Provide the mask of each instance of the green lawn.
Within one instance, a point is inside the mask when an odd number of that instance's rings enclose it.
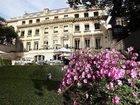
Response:
[[[62,68],[59,66],[3,66],[1,67],[0,68],[0,105],[63,105],[63,100],[62,96],[57,94],[57,89],[59,86],[60,81],[63,75],[63,74],[60,69]],[[50,72],[52,73],[52,80],[48,80],[47,77]]]

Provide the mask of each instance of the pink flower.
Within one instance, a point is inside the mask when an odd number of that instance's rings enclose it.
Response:
[[[78,82],[77,85],[79,87],[83,86],[82,85],[82,84]]]
[[[131,94],[135,97],[139,96],[138,95],[138,94],[134,92]]]
[[[75,99],[73,105],[79,105],[77,101]]]
[[[69,79],[67,81],[68,86],[69,85],[70,85],[72,81]]]
[[[127,47],[128,52],[131,52],[135,49],[133,47],[129,47],[128,49]]]
[[[86,99],[88,99],[89,98],[89,94],[87,92],[86,94]]]
[[[137,72],[135,70],[131,70],[131,73],[130,74],[132,78],[137,78]]]
[[[74,80],[78,80],[78,76],[74,76]]]
[[[122,86],[122,81],[121,80],[117,80],[119,86]]]
[[[91,74],[87,74],[87,78],[91,78]]]
[[[114,87],[112,82],[110,82],[110,83],[106,85],[107,89],[112,90],[113,90]]]
[[[59,94],[63,91],[59,88],[58,91]]]
[[[86,83],[87,83],[87,79],[84,79],[83,82]]]
[[[120,102],[120,98],[117,96],[116,96],[112,98],[112,102],[116,104],[118,104]]]

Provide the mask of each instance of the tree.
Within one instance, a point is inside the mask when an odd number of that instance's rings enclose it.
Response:
[[[109,14],[113,16],[114,17],[123,17],[127,23],[127,26],[129,27],[127,27],[130,32],[133,32],[140,28],[140,4],[139,0],[68,0],[68,3],[70,6],[71,7],[77,8],[79,5],[84,5],[87,9],[92,7],[95,6],[99,6],[99,7],[108,9]]]
[[[12,44],[13,43],[13,39],[17,38],[17,34],[12,26],[7,26],[6,23],[5,19],[1,17],[0,18],[0,44],[9,44],[7,43]]]

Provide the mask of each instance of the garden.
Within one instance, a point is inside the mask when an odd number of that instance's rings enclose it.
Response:
[[[64,94],[64,103],[67,105],[140,105],[140,63],[138,60],[137,62],[138,55],[139,54],[135,53],[133,47],[129,47],[126,51],[121,52],[114,49],[110,50],[108,49],[104,50],[97,54],[92,54],[92,53],[91,49],[78,51],[73,54],[72,53],[71,59],[69,63],[69,65],[64,66],[63,69],[66,72],[61,82],[60,89],[59,87],[58,91],[60,94]]]
[[[9,66],[0,66],[0,105],[140,105],[140,63],[138,59],[138,54],[134,50],[132,46],[125,51],[121,52],[114,49],[110,50],[108,49],[104,50],[97,54],[93,54],[90,49],[84,50],[80,50],[75,52],[71,55],[70,60],[68,64],[62,67],[62,65],[39,65]]]

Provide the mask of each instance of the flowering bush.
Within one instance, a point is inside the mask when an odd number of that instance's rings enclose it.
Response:
[[[114,49],[113,50],[109,50],[107,49],[99,53],[100,54],[93,55],[90,50],[80,51],[75,52],[71,57],[69,64],[63,67],[63,70],[67,70],[64,76],[60,85],[60,87],[58,90],[59,93],[63,93],[66,98],[71,98],[71,102],[65,103],[67,105],[112,105],[116,104],[123,105],[135,105],[140,104],[139,94],[140,82],[140,62],[136,61],[138,55],[137,53],[133,53],[133,49],[131,46],[126,52],[122,54],[122,53]]]

